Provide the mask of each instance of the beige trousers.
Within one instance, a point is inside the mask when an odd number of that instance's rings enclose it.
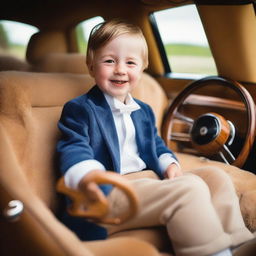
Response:
[[[236,246],[244,242],[253,238],[252,233],[246,228],[241,215],[238,199],[235,192],[234,187],[228,175],[223,171],[217,168],[211,167],[207,167],[189,172],[172,180],[159,180],[152,171],[145,171],[126,175],[135,189],[139,197],[140,210],[135,218],[123,224],[115,226],[111,225],[106,226],[109,234],[124,230],[163,225],[166,227],[176,255],[193,256],[206,256],[217,252],[229,247]],[[109,197],[111,204],[112,215],[117,215],[128,210],[128,204],[122,192],[118,189],[114,188]]]

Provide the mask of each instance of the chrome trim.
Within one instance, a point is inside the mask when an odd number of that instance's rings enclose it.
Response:
[[[230,134],[229,139],[227,145],[229,145],[229,146],[233,143],[235,136],[235,127],[233,123],[231,121],[227,120],[228,123],[230,128]]]
[[[5,218],[12,221],[17,219],[23,212],[24,208],[24,206],[22,202],[18,200],[13,200],[9,202],[8,205],[4,211],[4,214]]]
[[[234,156],[227,146],[224,144],[223,147],[225,151],[233,161],[235,161],[235,157]]]
[[[230,165],[230,164],[227,160],[224,155],[220,150],[219,153],[219,154],[222,159],[226,164]]]

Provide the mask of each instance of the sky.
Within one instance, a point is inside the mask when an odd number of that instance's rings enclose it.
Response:
[[[167,10],[161,11],[155,14],[155,16],[162,39],[166,43],[186,43],[203,45],[207,45],[208,43],[207,39],[204,32],[196,7],[193,5],[189,5],[184,7],[178,7]]]
[[[208,45],[195,5],[189,5],[184,7],[179,7],[168,10],[161,11],[155,14],[155,16],[159,29],[161,35],[164,43],[186,43],[204,45]],[[11,31],[9,37],[12,42],[18,43],[26,45],[31,35],[37,32],[38,30],[31,26],[27,25],[22,27],[17,23],[9,22],[5,21],[4,25],[7,31]],[[102,21],[100,18],[89,21],[91,22],[84,23],[84,27],[86,32],[86,37],[89,37],[89,32],[93,26]]]

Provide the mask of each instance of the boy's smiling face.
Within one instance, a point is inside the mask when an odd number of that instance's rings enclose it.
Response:
[[[123,102],[128,94],[138,83],[141,77],[144,68],[143,57],[143,43],[140,37],[135,35],[123,34],[113,39],[104,46],[99,49],[95,51],[93,61],[90,67],[89,66],[90,73],[95,79],[96,83],[102,91],[114,97]]]

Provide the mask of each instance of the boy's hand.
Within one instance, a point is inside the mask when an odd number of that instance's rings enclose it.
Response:
[[[172,179],[176,177],[184,175],[183,174],[183,173],[180,168],[177,164],[173,163],[174,164],[170,164],[167,168],[164,174],[165,178],[170,179]]]
[[[99,201],[100,199],[100,198],[104,197],[104,195],[103,193],[95,182],[89,181],[90,175],[94,175],[98,172],[102,173],[102,171],[94,170],[85,175],[79,183],[79,190],[86,194],[86,197],[92,202]]]

